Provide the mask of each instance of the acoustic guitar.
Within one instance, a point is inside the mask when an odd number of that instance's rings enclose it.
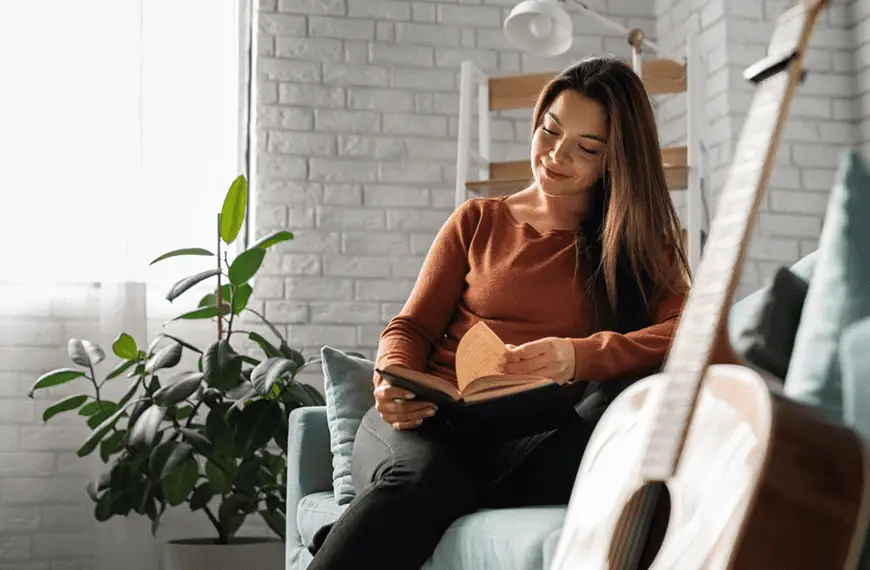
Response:
[[[721,195],[705,251],[662,372],[635,383],[615,398],[595,429],[582,460],[550,570],[781,570],[832,570],[856,567],[868,519],[868,449],[856,431],[825,420],[814,410],[784,398],[777,384],[752,367],[711,363],[716,341],[726,341],[727,315],[759,204],[769,176],[783,125],[795,87],[803,79],[802,61],[814,23],[826,2],[805,0],[779,17],[766,57],[746,70],[745,75],[757,88]]]

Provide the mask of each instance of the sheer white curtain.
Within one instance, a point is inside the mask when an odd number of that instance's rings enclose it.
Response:
[[[182,247],[215,247],[216,215],[232,179],[244,172],[240,140],[244,140],[244,80],[246,3],[242,0],[1,0],[0,5],[0,291],[0,375],[23,385],[51,368],[69,365],[65,346],[70,335],[101,342],[111,361],[110,342],[121,330],[146,346],[164,321],[198,300],[191,298],[170,304],[163,298],[170,282],[202,270],[210,258],[177,258],[149,267],[149,262],[162,252]],[[98,569],[123,560],[126,568],[151,568],[149,521],[117,520],[82,533],[82,540],[91,540]],[[60,472],[22,474],[37,485],[75,484],[90,515],[83,484],[100,465],[97,458],[87,468],[77,467],[81,482]],[[40,416],[47,402],[38,399],[28,428],[50,440],[49,426],[65,425],[83,436],[83,421],[74,417],[44,424]],[[76,449],[43,443],[60,461]],[[29,406],[24,387],[0,392]],[[28,419],[0,417],[0,425],[20,425]],[[19,440],[15,447],[25,452],[29,444]],[[78,497],[76,489],[64,496]]]

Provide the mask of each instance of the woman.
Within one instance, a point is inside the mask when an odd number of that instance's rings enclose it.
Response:
[[[455,210],[436,237],[408,301],[383,332],[377,358],[378,368],[393,363],[455,379],[454,358],[458,340],[478,319],[486,322],[510,348],[501,366],[505,373],[531,373],[566,382],[566,393],[587,412],[575,414],[556,429],[505,443],[459,437],[439,425],[436,408],[375,375],[375,405],[364,417],[354,446],[353,479],[359,494],[338,521],[317,534],[310,570],[358,568],[417,570],[429,558],[447,527],[459,516],[483,508],[567,503],[595,417],[584,404],[608,392],[589,388],[611,386],[620,379],[641,377],[662,365],[688,291],[688,275],[678,219],[667,189],[654,115],[642,83],[629,66],[615,59],[592,57],[565,70],[542,90],[534,110],[531,161],[534,178],[529,187],[508,197],[470,200]]]

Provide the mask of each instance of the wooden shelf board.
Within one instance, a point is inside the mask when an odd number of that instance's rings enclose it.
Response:
[[[491,111],[525,108],[533,108],[539,94],[546,84],[556,76],[558,72],[541,72],[535,73],[508,75],[489,78],[489,106]],[[686,78],[686,65],[668,59],[651,59],[642,61],[642,81],[648,95],[680,93],[687,91]]]

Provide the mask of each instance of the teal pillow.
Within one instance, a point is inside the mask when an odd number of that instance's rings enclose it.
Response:
[[[356,494],[351,477],[351,459],[355,437],[363,416],[374,405],[373,386],[374,365],[372,361],[326,346],[321,349],[322,366],[324,373],[324,389],[333,468],[333,490],[336,501],[340,505],[349,504]]]
[[[819,241],[818,253],[795,340],[795,345],[784,389],[786,395],[796,400],[815,407],[832,420],[843,421],[843,390],[842,373],[838,352],[842,334],[850,325],[870,315],[870,204],[870,173],[861,155],[856,150],[850,149],[842,153],[835,183],[830,196],[827,211]]]

